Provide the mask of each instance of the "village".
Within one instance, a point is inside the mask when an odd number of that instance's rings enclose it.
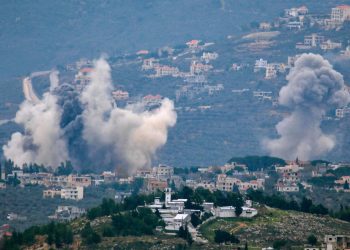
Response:
[[[97,190],[109,190],[115,203],[121,204],[129,197],[140,194],[145,195],[154,195],[154,200],[137,208],[148,208],[163,220],[165,225],[156,229],[170,235],[175,235],[184,228],[188,230],[194,241],[200,244],[207,244],[208,240],[201,233],[199,225],[222,219],[245,219],[253,221],[258,219],[262,210],[270,206],[249,198],[251,192],[285,198],[289,201],[300,201],[307,197],[331,211],[343,210],[342,198],[344,198],[344,208],[350,196],[350,162],[336,162],[319,160],[307,161],[301,159],[287,160],[271,158],[273,162],[261,164],[263,156],[255,161],[248,157],[230,160],[223,164],[184,166],[177,164],[160,163],[144,168],[139,168],[128,175],[121,173],[118,169],[82,171],[71,169],[64,173],[46,167],[34,169],[24,168],[5,163],[0,165],[0,192],[16,189],[24,190],[33,187],[40,187],[41,200],[56,200],[58,204],[44,220],[59,222],[69,222],[86,216],[89,207],[81,206],[81,202],[88,200],[87,195]],[[202,117],[215,111],[224,113],[225,109],[231,109],[229,100],[233,99],[243,105],[242,109],[235,107],[239,118],[244,111],[250,114],[257,112],[269,122],[279,116],[285,115],[286,111],[279,107],[278,97],[279,85],[293,68],[298,58],[304,53],[318,53],[348,60],[350,56],[349,36],[344,39],[336,33],[350,22],[350,5],[339,5],[330,9],[328,13],[315,13],[306,6],[294,7],[286,10],[278,19],[256,23],[251,33],[239,38],[228,36],[226,40],[233,43],[228,46],[236,53],[234,59],[228,59],[216,43],[193,39],[177,47],[166,46],[155,52],[145,49],[138,51],[134,54],[110,59],[112,69],[119,73],[131,66],[147,84],[139,93],[135,91],[135,86],[128,88],[118,79],[111,94],[117,107],[129,107],[138,104],[143,109],[151,112],[161,106],[163,100],[169,94],[175,101],[175,108],[179,115],[185,117],[190,113]],[[93,70],[93,60],[82,59],[74,63],[65,65],[62,75],[73,76],[70,83],[80,93],[90,81]],[[217,193],[238,195],[244,198],[238,202],[221,206],[209,201],[203,200],[195,204],[185,197],[179,197],[179,190],[198,190],[212,194]],[[317,246],[310,244],[304,246],[304,250],[333,250],[350,248],[350,235],[340,235],[333,232],[317,236],[324,240]],[[11,237],[12,224],[26,222],[28,215],[18,211],[9,211],[0,221],[4,222],[0,229],[0,238]],[[341,123],[350,117],[350,106],[337,107],[321,117],[329,123]],[[182,143],[197,137],[199,133],[206,133],[204,128],[182,136]],[[268,56],[264,51],[271,50],[280,51],[280,46],[286,46],[288,54]],[[230,144],[223,140],[225,151],[231,153],[231,147],[241,143],[240,139]],[[285,38],[290,36],[294,39],[288,44],[278,44],[280,37]],[[209,116],[212,120],[210,124],[204,119],[195,119],[203,123],[216,125],[216,115]],[[217,126],[221,136],[228,136],[223,127]],[[273,245],[267,245],[261,250],[273,250]],[[228,75],[234,77],[233,82],[227,82]],[[249,139],[252,133],[241,135]],[[245,57],[246,51],[251,51],[251,55]],[[241,152],[245,149],[244,145],[239,145]],[[181,145],[175,138],[174,143]],[[264,119],[255,119],[262,123]],[[195,220],[201,221],[196,226]]]
[[[165,230],[171,234],[178,231],[182,227],[188,226],[193,238],[197,241],[203,243],[207,242],[192,224],[193,217],[205,218],[202,223],[218,218],[253,218],[259,215],[258,203],[247,199],[237,207],[231,205],[227,206],[215,206],[213,202],[202,201],[199,207],[189,205],[187,199],[180,197],[175,199],[171,197],[176,191],[186,188],[193,190],[206,190],[211,193],[220,192],[238,193],[244,195],[252,190],[265,192],[272,183],[273,187],[269,192],[287,195],[301,192],[301,190],[306,190],[311,193],[316,189],[323,189],[332,190],[335,196],[340,192],[350,193],[350,175],[343,175],[336,179],[335,171],[348,172],[350,168],[348,163],[316,162],[318,163],[304,162],[297,160],[289,162],[285,165],[275,164],[266,168],[251,170],[253,166],[235,162],[231,162],[221,166],[198,167],[188,169],[176,168],[161,164],[152,168],[144,169],[139,169],[130,177],[119,177],[117,171],[104,171],[100,174],[82,174],[72,173],[64,175],[58,175],[49,171],[29,173],[25,170],[14,170],[8,174],[1,168],[1,189],[6,190],[7,186],[15,185],[19,188],[25,189],[32,185],[43,186],[42,199],[52,199],[56,197],[62,200],[76,200],[77,205],[59,205],[52,215],[48,216],[48,220],[59,221],[70,221],[85,215],[86,209],[79,207],[78,202],[84,199],[84,189],[95,189],[101,186],[118,184],[118,186],[126,185],[130,188],[119,190],[115,188],[114,197],[116,202],[121,203],[136,191],[131,188],[135,187],[135,183],[139,183],[138,194],[158,194],[162,196],[155,196],[154,201],[144,206],[161,216],[165,223]],[[7,223],[2,226],[8,228],[7,224],[11,225],[12,221],[26,221],[26,215],[16,211],[7,215]],[[313,185],[311,180],[319,178],[330,178],[334,179],[333,185],[327,185],[323,187]],[[326,244],[334,244],[334,240],[327,240],[330,236],[326,236]],[[9,234],[9,230],[4,230],[3,235]],[[346,243],[350,238],[344,238]]]

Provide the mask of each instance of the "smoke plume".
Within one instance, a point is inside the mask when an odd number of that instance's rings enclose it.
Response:
[[[59,72],[57,70],[53,70],[53,72],[52,70],[49,76],[50,80],[50,92],[51,92],[58,87],[59,83],[59,76],[58,78]]]
[[[116,106],[111,94],[113,89],[111,78],[110,66],[103,58],[95,62],[94,70],[90,73],[91,81],[81,92],[76,89],[74,85],[65,83],[59,85],[58,72],[51,72],[50,77],[50,91],[44,94],[43,98],[37,103],[25,101],[17,112],[15,122],[24,127],[24,133],[14,133],[8,143],[3,147],[5,158],[13,160],[19,167],[26,163],[36,163],[56,167],[63,161],[70,160],[77,168],[100,169],[118,169],[121,173],[130,174],[137,168],[149,167],[157,152],[166,142],[168,129],[175,125],[177,116],[174,110],[173,102],[165,98],[159,108],[149,111],[145,110],[141,102],[121,108]]]
[[[160,107],[153,111],[136,112],[131,105],[123,109],[114,106],[111,94],[112,90],[112,86],[109,65],[103,58],[95,62],[95,69],[91,74],[91,82],[83,92],[81,97],[81,101],[84,106],[84,110],[82,115],[84,124],[83,137],[86,140],[93,155],[99,155],[103,157],[105,164],[114,166],[121,165],[129,166],[127,172],[131,172],[137,168],[150,166],[152,160],[157,150],[166,143],[168,128],[174,126],[176,122],[176,114],[174,110],[173,102],[168,99],[164,99]]]
[[[310,54],[303,54],[296,62],[287,77],[288,84],[281,89],[279,95],[279,104],[292,110],[291,114],[276,125],[276,130],[280,138],[264,140],[263,144],[269,150],[272,155],[288,159],[294,159],[298,157],[304,160],[308,160],[319,156],[332,150],[335,145],[335,138],[331,135],[324,134],[321,129],[321,124],[322,118],[330,108],[345,106],[349,103],[350,99],[349,93],[346,89],[342,75],[333,69],[332,65],[320,55]]]
[[[24,128],[24,133],[17,132],[12,135],[10,141],[5,145],[3,147],[4,154],[7,159],[12,159],[16,165],[21,166],[26,163],[35,163],[47,166],[57,167],[62,162],[68,160],[68,154],[64,138],[62,137],[63,133],[59,124],[61,113],[61,109],[57,104],[57,100],[55,96],[49,93],[45,93],[42,100],[37,103],[32,103],[28,101],[22,103],[19,110],[16,115],[15,120],[16,123],[22,125]]]

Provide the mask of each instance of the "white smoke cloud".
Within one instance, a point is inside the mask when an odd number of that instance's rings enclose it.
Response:
[[[50,80],[50,92],[51,92],[56,89],[59,85],[59,72],[57,70],[53,70],[53,72],[52,70],[49,76]]]
[[[12,135],[10,141],[5,145],[3,147],[4,154],[7,159],[12,159],[17,166],[21,167],[26,163],[32,163],[43,164],[47,166],[57,167],[60,163],[69,159],[65,141],[62,136],[62,132],[60,127],[61,111],[57,103],[57,98],[53,95],[49,93],[45,93],[42,100],[36,104],[25,100],[21,105],[19,110],[17,113],[14,121],[18,124],[24,126],[24,134],[17,132]]]
[[[4,120],[0,120],[0,126],[1,126],[5,124],[10,122],[12,120],[5,119]]]
[[[127,166],[127,172],[130,173],[138,168],[150,166],[152,160],[155,156],[157,150],[165,144],[167,140],[168,129],[175,125],[177,116],[174,107],[173,102],[168,99],[164,99],[160,107],[153,111],[136,112],[132,106],[124,109],[113,106],[113,100],[111,95],[112,87],[110,72],[110,67],[104,59],[100,59],[95,62],[95,66],[94,70],[91,74],[91,82],[82,93],[81,101],[84,106],[83,117],[84,128],[83,135],[93,153],[99,154],[103,153],[107,164],[118,165],[122,164]]]
[[[334,70],[331,64],[320,55],[308,54],[303,54],[296,62],[294,67],[287,76],[288,84],[281,89],[279,95],[279,104],[292,109],[292,113],[287,117],[277,124],[276,128],[279,138],[275,139],[268,139],[263,141],[263,145],[267,148],[272,155],[288,159],[294,159],[298,157],[304,160],[308,160],[319,156],[332,150],[335,145],[335,140],[334,136],[324,134],[320,127],[322,118],[330,107],[346,106],[350,100],[349,92],[345,88],[344,81],[342,75]]]

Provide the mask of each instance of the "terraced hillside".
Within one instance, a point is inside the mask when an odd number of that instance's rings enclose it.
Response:
[[[328,216],[318,216],[299,212],[289,211],[284,211],[276,209],[263,207],[259,209],[259,216],[253,219],[233,218],[217,219],[204,224],[200,229],[202,233],[210,242],[214,242],[214,231],[220,229],[233,233],[242,241],[248,240],[249,245],[258,247],[271,246],[274,241],[283,239],[295,245],[302,245],[306,243],[308,235],[313,234],[317,237],[319,242],[322,242],[324,234],[345,234],[350,232],[350,223],[334,219]]]

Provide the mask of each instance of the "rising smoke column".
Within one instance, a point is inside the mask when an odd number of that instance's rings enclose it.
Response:
[[[56,70],[52,70],[54,71],[51,71],[49,75],[50,81],[50,92],[54,91],[59,85],[59,72]]]
[[[83,137],[88,143],[90,152],[93,156],[103,158],[105,165],[115,167],[120,165],[124,167],[125,172],[130,173],[138,168],[150,166],[151,162],[155,155],[156,151],[166,143],[167,139],[168,128],[175,125],[177,116],[174,110],[173,102],[168,99],[164,99],[161,105],[157,110],[138,112],[131,106],[122,109],[115,106],[111,93],[113,89],[111,81],[110,67],[104,59],[100,59],[95,62],[95,66],[94,70],[91,74],[91,81],[81,95],[81,101],[84,106],[84,110],[82,115],[84,127],[83,132]]]
[[[60,108],[57,104],[57,98],[48,91],[38,103],[33,103],[26,100],[22,103],[14,121],[18,124],[24,126],[24,133],[17,132],[12,135],[10,141],[5,145],[3,147],[4,154],[7,159],[12,159],[17,166],[21,167],[26,163],[32,163],[43,164],[47,166],[57,167],[60,163],[69,159],[65,141],[62,136],[62,131],[60,127],[61,112]]]
[[[310,54],[304,54],[295,62],[295,66],[287,76],[288,84],[281,89],[279,95],[279,104],[292,109],[292,113],[276,125],[276,130],[280,138],[264,140],[263,144],[269,150],[272,155],[288,159],[294,159],[298,157],[304,160],[308,160],[328,152],[334,148],[335,144],[335,140],[334,136],[324,134],[320,127],[322,119],[326,112],[329,108],[343,106],[347,105],[350,100],[349,94],[345,87],[344,81],[342,75],[334,70],[331,64],[320,55]]]

